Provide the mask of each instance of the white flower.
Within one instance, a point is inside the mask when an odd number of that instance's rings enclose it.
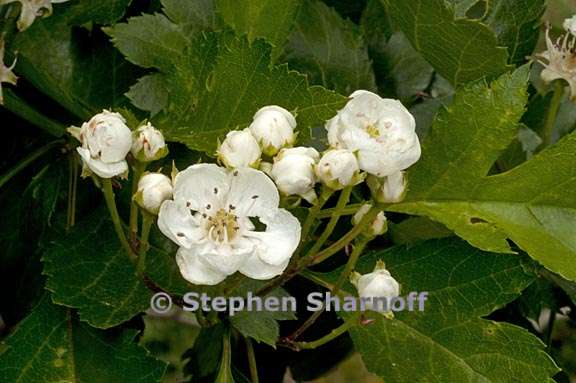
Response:
[[[316,173],[318,177],[324,184],[333,189],[341,189],[344,187],[357,184],[362,179],[359,174],[359,166],[355,155],[347,149],[332,149],[324,153],[316,167]]]
[[[173,189],[171,179],[162,173],[146,173],[139,180],[137,188],[137,192],[134,197],[140,206],[153,214],[158,214],[161,205],[164,201],[172,198]]]
[[[390,310],[390,300],[400,295],[400,286],[396,280],[391,275],[389,271],[385,269],[384,263],[382,261],[378,261],[373,272],[363,275],[361,275],[355,272],[351,277],[351,281],[356,287],[361,298],[369,298],[366,303],[366,308],[383,313],[388,313]],[[389,302],[386,306],[373,301],[376,298],[387,298]],[[375,307],[373,303],[377,303]]]
[[[14,2],[21,2],[21,11],[19,19],[17,22],[18,31],[23,31],[32,25],[32,24],[37,17],[46,17],[51,15],[53,10],[51,5],[54,3],[62,3],[69,0],[0,0],[0,6]]]
[[[5,44],[4,40],[0,36],[0,105],[3,104],[3,97],[1,83],[8,83],[14,85],[16,85],[18,78],[12,71],[16,64],[16,60],[12,65],[7,68],[4,64],[4,50]]]
[[[314,190],[314,186],[316,182],[315,171],[314,172],[315,165],[319,158],[319,154],[314,148],[304,147],[295,147],[297,148],[282,149],[276,157],[272,168],[271,175],[279,189],[284,195],[298,195],[310,202],[314,201],[316,197]]]
[[[283,272],[300,241],[300,222],[286,210],[279,208],[279,194],[273,182],[263,172],[250,168],[239,168],[235,170],[228,170],[213,164],[197,164],[190,167],[176,175],[174,183],[174,199],[163,202],[159,212],[158,226],[165,235],[180,246],[176,259],[183,277],[191,283],[202,285],[215,285],[237,271],[251,278],[263,280],[273,278]],[[257,226],[252,221],[258,221],[265,226],[265,230]]]
[[[259,143],[264,153],[269,156],[273,156],[282,148],[292,146],[295,141],[296,137],[293,130],[296,126],[296,121],[293,115],[287,110],[279,106],[271,105],[273,106],[266,106],[258,110],[254,116],[253,121],[249,127],[250,131]]]
[[[549,83],[558,79],[562,79],[568,82],[570,89],[572,100],[576,99],[576,55],[575,50],[576,36],[567,33],[557,39],[555,44],[551,39],[549,35],[549,29],[546,30],[546,39],[547,51],[536,55],[536,59],[545,67],[540,74],[544,82]]]
[[[258,143],[251,133],[249,129],[245,129],[241,131],[231,131],[227,134],[225,139],[220,146],[218,150],[218,156],[224,165],[230,168],[243,167],[257,167],[261,156],[261,150]]]
[[[104,110],[103,112],[96,115],[89,121],[83,124],[81,128],[70,128],[67,130],[83,144],[77,150],[83,160],[85,167],[97,175],[103,178],[111,178],[125,173],[129,170],[125,158],[132,146],[132,134],[130,130],[126,125],[124,118],[119,114]]]
[[[570,18],[568,18],[564,20],[563,24],[563,28],[568,32],[576,36],[576,15],[574,15]]]
[[[368,176],[367,183],[371,190],[373,198],[377,201],[383,203],[397,203],[403,201],[407,188],[407,184],[403,171],[398,171],[386,177],[380,178],[373,176]]]
[[[168,154],[168,149],[163,134],[149,123],[140,127],[133,133],[133,143],[131,149],[133,156],[138,160],[144,162],[149,162],[161,159]]]
[[[415,131],[415,120],[408,110],[397,100],[389,99],[384,99],[371,92],[359,90],[350,95],[351,99],[341,111],[333,118],[327,122],[328,139],[331,146],[340,149],[347,149],[357,154],[360,169],[380,177],[384,177],[400,170],[404,170],[413,164],[420,158],[421,150],[419,141]]]
[[[387,219],[383,211],[380,211],[374,219],[365,233],[366,234],[371,237],[379,236],[385,233],[388,228],[387,223]],[[352,219],[353,225],[356,225],[361,221],[364,216],[372,207],[371,203],[367,203],[362,205],[358,211],[354,215]]]

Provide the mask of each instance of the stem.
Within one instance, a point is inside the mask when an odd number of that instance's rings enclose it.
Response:
[[[364,203],[359,203],[355,204],[351,204],[347,206],[340,211],[340,216],[352,215],[356,213]],[[332,216],[337,208],[327,208],[329,209],[324,209],[320,211],[320,212],[317,216],[318,219],[328,218]]]
[[[146,265],[146,257],[149,246],[148,238],[149,238],[150,231],[154,221],[153,216],[147,213],[143,213],[142,231],[140,243],[138,259],[137,268],[137,273],[139,276],[143,276],[145,271]]]
[[[325,304],[322,304],[322,306],[319,310],[315,311],[312,315],[308,317],[306,321],[296,330],[290,335],[288,336],[286,340],[288,341],[292,341],[298,339],[310,326],[314,324],[317,319],[321,316],[325,309]]]
[[[216,378],[215,383],[232,383],[231,360],[231,355],[230,332],[226,331],[223,338],[223,342],[221,358],[221,362],[218,374]]]
[[[340,289],[344,283],[348,278],[350,274],[354,269],[359,258],[371,238],[367,237],[360,240],[356,245],[349,258],[344,270],[340,275],[335,285],[332,290],[334,294],[338,293]]]
[[[136,257],[131,248],[126,238],[125,234],[123,230],[121,221],[116,205],[111,179],[107,178],[102,179],[103,191],[106,203],[118,238],[122,246],[130,258],[133,259]]]
[[[246,337],[245,340],[249,365],[251,378],[252,383],[259,383],[259,379],[258,375],[257,364],[253,346],[252,342],[250,338]]]
[[[548,319],[548,325],[546,331],[546,341],[547,351],[550,352],[552,347],[553,328],[556,316],[556,314],[555,310],[551,309],[550,310],[550,315]]]
[[[345,235],[339,240],[327,248],[311,257],[311,264],[314,265],[322,262],[331,256],[339,251],[343,248],[361,233],[365,229],[367,225],[371,224],[373,220],[380,211],[377,207],[372,207],[364,216],[359,223],[355,226]]]
[[[323,206],[334,192],[334,190],[326,187],[325,186],[322,190],[321,194],[316,203],[309,211],[309,213],[303,225],[302,230],[301,239],[301,243],[304,243],[307,239],[311,228],[313,224],[316,219],[318,214]]]
[[[343,189],[339,197],[337,204],[333,213],[325,229],[318,240],[315,242],[313,246],[309,251],[306,256],[311,256],[309,255],[314,254],[321,248],[330,236],[338,222],[342,211],[346,206],[350,198],[353,187],[354,186],[350,186]]]
[[[555,81],[554,92],[553,97],[550,104],[546,118],[545,125],[542,134],[543,148],[548,147],[551,143],[553,133],[557,115],[560,105],[562,99],[563,91],[563,85],[561,81]]]
[[[291,345],[298,350],[310,349],[314,349],[319,347],[335,339],[349,330],[355,324],[355,320],[352,319],[348,320],[325,336],[321,338],[314,341],[308,342],[295,342]]]
[[[6,184],[9,181],[16,175],[23,170],[29,165],[43,155],[47,153],[64,142],[64,140],[55,140],[40,148],[30,154],[21,161],[15,166],[11,168],[8,172],[1,176],[0,177],[0,188]]]
[[[136,243],[137,238],[138,234],[138,215],[139,209],[137,203],[132,199],[130,207],[130,219],[129,223],[130,229],[130,243],[132,244]],[[146,163],[137,162],[134,166],[133,178],[132,183],[132,197],[137,191],[139,181],[142,175],[146,168]]]
[[[354,269],[360,255],[363,251],[371,238],[366,237],[357,243],[345,267],[336,284],[329,287],[332,294],[338,294],[343,284]],[[292,334],[287,338],[294,340],[298,338],[302,334],[321,316],[325,309],[324,303],[321,308],[313,314]]]
[[[69,176],[68,193],[67,216],[67,224],[66,228],[69,229],[75,225],[75,212],[77,191],[78,179],[77,162],[75,153],[70,153],[69,158]]]
[[[20,117],[43,130],[54,137],[62,137],[66,131],[66,127],[62,124],[50,119],[31,107],[24,101],[17,96],[15,94],[11,89],[4,89],[4,107]]]

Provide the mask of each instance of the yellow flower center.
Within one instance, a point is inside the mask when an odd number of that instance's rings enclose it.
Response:
[[[209,238],[218,242],[228,242],[234,239],[239,229],[238,220],[237,216],[221,208],[214,216],[207,218],[208,222],[207,229]],[[231,210],[233,210],[233,206],[231,206]]]
[[[380,133],[376,126],[375,126],[371,124],[366,127],[366,130],[368,134],[369,134],[371,138],[376,138],[380,136]]]

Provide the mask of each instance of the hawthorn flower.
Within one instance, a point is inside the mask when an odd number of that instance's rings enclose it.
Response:
[[[541,77],[544,82],[549,83],[558,79],[562,79],[568,82],[572,100],[576,100],[576,53],[575,48],[576,40],[576,36],[568,33],[558,38],[554,44],[549,35],[549,29],[546,30],[546,42],[547,50],[535,56],[537,61],[541,63],[544,67],[541,73]]]
[[[403,171],[398,171],[386,177],[380,178],[373,176],[368,176],[367,183],[371,190],[373,198],[377,201],[383,203],[397,203],[403,201],[407,188],[407,184]]]
[[[204,285],[215,285],[237,271],[253,279],[266,280],[281,274],[287,266],[292,255],[299,243],[301,227],[299,221],[287,210],[279,208],[279,194],[273,182],[261,171],[251,168],[226,169],[213,164],[196,164],[177,174],[174,181],[174,197],[161,205],[158,218],[158,226],[164,235],[180,246],[176,256],[177,263],[184,278],[193,284]]]
[[[218,150],[218,157],[226,167],[232,168],[243,167],[257,167],[261,156],[261,150],[257,141],[251,133],[249,129],[245,129],[241,131],[231,131],[227,134],[225,139],[220,146]]]
[[[576,15],[574,15],[570,18],[568,18],[564,20],[563,24],[563,28],[568,32],[576,36]]]
[[[274,156],[280,149],[294,145],[296,137],[294,130],[296,126],[296,121],[293,115],[287,110],[279,106],[273,105],[271,106],[266,106],[258,110],[254,116],[253,121],[248,128],[261,146],[263,152],[269,156]]]
[[[337,190],[349,186],[357,184],[362,178],[359,173],[359,169],[358,162],[355,155],[347,149],[332,149],[324,153],[316,167],[316,173],[318,177],[324,184],[333,189]]]
[[[314,186],[316,182],[315,171],[315,165],[319,158],[319,154],[314,148],[306,147],[298,147],[292,148],[282,149],[276,157],[271,171],[271,175],[279,189],[284,195],[298,195],[312,203],[316,198],[314,190]]]
[[[158,214],[161,205],[164,201],[172,198],[173,190],[172,183],[169,177],[160,173],[145,173],[140,179],[137,186],[137,191],[133,198],[142,208],[153,214]]]
[[[103,112],[96,115],[83,124],[81,128],[72,127],[67,130],[82,143],[81,147],[76,148],[83,161],[85,172],[89,170],[102,178],[111,178],[115,176],[122,175],[128,171],[128,166],[125,158],[132,146],[132,133],[127,126],[124,118],[120,114],[104,110]]]
[[[149,162],[161,159],[168,154],[168,149],[163,134],[149,123],[140,127],[133,133],[133,141],[131,151],[134,157],[138,160],[144,162]]]
[[[69,0],[0,0],[0,6],[14,2],[21,2],[21,10],[19,19],[17,22],[18,31],[23,31],[32,25],[37,17],[48,17],[53,13],[52,4],[57,3],[62,3]]]
[[[384,99],[369,91],[359,90],[350,95],[351,99],[341,111],[333,118],[327,122],[328,139],[331,146],[337,149],[347,149],[357,154],[360,169],[379,177],[383,177],[405,169],[413,164],[420,158],[421,152],[420,144],[415,131],[415,120],[408,110],[397,100],[389,99]]]
[[[361,298],[370,298],[366,303],[366,308],[372,310],[384,313],[390,312],[390,306],[388,303],[387,307],[378,304],[374,307],[374,298],[385,298],[390,300],[399,296],[400,292],[400,286],[396,280],[392,277],[390,273],[385,267],[384,262],[378,260],[373,272],[364,275],[354,272],[351,277],[351,283],[356,287]]]
[[[374,219],[366,231],[366,234],[371,237],[375,237],[383,234],[387,231],[388,227],[387,223],[387,219],[383,211],[380,211]],[[356,225],[361,221],[364,216],[372,207],[371,203],[367,203],[362,205],[358,211],[354,215],[352,219],[353,225]]]
[[[1,83],[8,83],[14,85],[16,85],[18,78],[12,71],[16,64],[15,60],[12,65],[8,67],[5,66],[3,61],[4,59],[4,48],[5,42],[1,37],[0,40],[0,105],[3,104],[3,97]]]

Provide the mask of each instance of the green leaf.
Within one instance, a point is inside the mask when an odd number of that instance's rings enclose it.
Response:
[[[131,329],[123,332],[97,330],[77,321],[69,310],[52,304],[47,293],[28,317],[19,324],[16,330],[6,341],[8,348],[0,357],[0,381],[7,382],[34,383],[40,382],[123,383],[127,382],[144,383],[160,382],[166,368],[165,364],[154,359],[147,355],[146,351],[133,342],[137,332]]]
[[[128,320],[148,308],[151,293],[136,275],[135,269],[116,238],[112,223],[108,220],[106,210],[97,210],[73,229],[70,234],[57,239],[49,246],[43,256],[44,272],[48,277],[46,288],[52,292],[52,298],[55,303],[78,309],[80,318],[96,328],[109,328]]]
[[[309,136],[309,128],[323,123],[334,115],[346,101],[344,97],[318,86],[309,86],[306,77],[294,71],[289,71],[286,65],[271,66],[272,46],[259,38],[251,42],[245,37],[237,37],[230,32],[215,33],[211,32],[195,33],[192,39],[184,34],[181,24],[174,24],[162,15],[145,15],[131,19],[125,24],[117,24],[105,31],[113,37],[113,42],[130,61],[144,66],[157,68],[164,77],[169,103],[153,120],[156,126],[160,127],[169,140],[182,142],[192,149],[213,153],[218,139],[230,130],[249,125],[256,110],[266,105],[277,104],[296,113],[301,133],[304,137]],[[151,80],[146,80],[148,84],[137,86],[129,94],[132,100],[143,100]],[[157,110],[162,107],[161,103],[153,102],[145,108]]]
[[[507,53],[505,48],[498,46],[498,41],[493,31],[487,26],[474,20],[455,18],[454,11],[446,5],[445,0],[380,0],[387,6],[387,10],[394,23],[401,29],[412,44],[436,70],[440,74],[455,85],[479,79],[483,77],[494,77],[506,71]]]
[[[86,119],[103,108],[120,107],[128,104],[128,99],[123,96],[129,87],[140,74],[139,70],[128,63],[106,40],[102,33],[96,29],[89,31],[73,25],[79,18],[94,17],[100,21],[113,21],[116,17],[99,13],[93,14],[83,7],[83,3],[73,6],[57,7],[53,16],[37,21],[23,33],[18,33],[13,42],[13,49],[18,51],[18,59],[17,72],[43,92],[80,118]],[[104,0],[95,11],[101,10],[107,4],[118,8],[127,1]]]
[[[416,311],[395,312],[395,319],[386,319],[378,314],[374,324],[352,328],[350,332],[356,348],[361,354],[368,369],[388,381],[395,382],[435,381],[442,382],[491,382],[516,381],[537,383],[551,381],[549,377],[557,371],[554,361],[544,352],[544,344],[526,330],[506,323],[489,321],[481,318],[516,298],[535,278],[534,264],[524,257],[482,252],[457,239],[441,239],[422,243],[408,248],[400,246],[384,251],[372,253],[361,258],[357,266],[359,273],[369,273],[374,267],[377,260],[384,260],[387,268],[402,287],[401,295],[405,297],[412,291],[429,293],[423,312],[418,311],[418,301],[414,302]],[[320,278],[335,282],[342,268]],[[354,292],[354,288],[348,284],[345,288],[350,292]]]
[[[132,1],[133,0],[79,0],[65,5],[70,8],[66,10],[71,13],[70,23],[74,25],[79,25],[90,22],[96,24],[105,25],[113,23],[117,21],[124,16],[125,11]]]
[[[280,335],[280,329],[277,321],[297,319],[294,311],[273,311],[265,310],[259,311],[255,310],[251,311],[242,310],[229,318],[230,322],[240,333],[246,337],[250,337],[258,342],[262,342],[274,347]],[[254,293],[261,284],[258,281],[248,280],[244,284],[240,292],[237,296],[245,296],[248,291]],[[268,297],[277,297],[280,301],[284,298],[290,297],[289,293],[282,289],[277,289],[265,296]]]
[[[197,0],[193,1],[171,0],[161,0],[164,12],[172,21],[180,26],[187,36],[192,36],[197,32],[217,29],[218,23],[214,2],[213,0]]]
[[[489,11],[485,21],[495,32],[498,38],[500,45],[508,47],[509,57],[510,63],[515,64],[526,62],[526,57],[532,53],[538,40],[540,32],[539,27],[541,17],[545,9],[545,0],[496,0],[489,3]]]
[[[292,28],[302,2],[302,0],[244,0],[241,7],[236,0],[216,0],[216,4],[217,10],[225,22],[231,26],[239,35],[246,34],[249,40],[253,41],[257,38],[262,38],[269,42],[273,48],[272,57],[275,58],[281,52],[284,45]]]
[[[319,1],[306,1],[299,14],[296,25],[285,48],[281,61],[286,61],[292,69],[308,74],[311,82],[315,84],[321,85],[347,95],[358,89],[374,90],[376,87],[374,75],[366,46],[358,27],[350,21],[344,19],[332,8]]]
[[[576,225],[576,164],[574,154],[576,147],[576,134],[572,134],[521,165],[505,173],[487,176],[493,164],[516,136],[519,118],[526,102],[527,67],[522,67],[512,74],[504,75],[490,86],[482,83],[474,84],[456,93],[453,104],[439,114],[423,146],[422,159],[409,172],[410,187],[405,201],[389,208],[393,211],[427,216],[442,223],[473,245],[487,251],[512,252],[506,239],[511,239],[534,259],[568,279],[576,280],[576,239],[570,229]]]
[[[181,56],[188,41],[188,39],[180,27],[173,23],[165,16],[161,14],[149,15],[144,13],[144,15],[130,18],[127,23],[119,23],[110,28],[106,28],[105,32],[112,36],[112,41],[116,47],[124,54],[128,61],[145,68],[156,68],[168,70],[172,68],[172,63],[174,59]]]
[[[164,76],[158,73],[154,73],[140,78],[137,83],[130,88],[126,95],[129,98],[133,105],[142,110],[150,112],[152,117],[159,113],[163,109],[167,106],[169,94],[164,82]]]
[[[403,101],[411,102],[413,98],[426,90],[430,85],[434,71],[431,65],[412,46],[410,42],[401,31],[391,32],[390,21],[385,9],[379,0],[370,0],[362,16],[361,27],[369,48],[369,54],[372,61],[380,94],[385,97],[398,98]]]

